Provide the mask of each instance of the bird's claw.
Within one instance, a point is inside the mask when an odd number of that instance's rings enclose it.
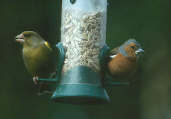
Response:
[[[38,76],[34,76],[33,79],[34,84],[37,85],[38,83]]]

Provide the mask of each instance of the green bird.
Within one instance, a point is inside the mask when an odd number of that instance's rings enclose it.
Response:
[[[52,78],[56,73],[57,53],[57,49],[52,47],[51,46],[48,42],[43,39],[39,34],[33,31],[25,31],[20,34],[16,36],[16,41],[22,44],[23,47],[22,52],[23,58],[25,66],[29,73],[33,76],[33,80],[35,84],[38,84],[38,78]],[[40,92],[42,92],[46,91],[47,84],[43,83],[40,83],[39,86]]]

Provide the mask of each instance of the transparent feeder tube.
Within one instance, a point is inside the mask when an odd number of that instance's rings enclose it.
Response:
[[[63,69],[62,71],[65,72],[77,66],[85,66],[90,68],[96,72],[99,72],[100,70],[99,56],[100,50],[105,44],[106,38],[106,20],[107,4],[107,0],[62,0],[62,20],[61,37],[61,41],[66,51],[65,59]]]

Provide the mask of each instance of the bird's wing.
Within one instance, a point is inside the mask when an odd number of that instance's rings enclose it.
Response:
[[[112,49],[110,53],[110,58],[114,58],[119,51],[119,47]]]
[[[51,45],[46,41],[44,43],[45,47],[46,47],[50,50],[52,51]]]

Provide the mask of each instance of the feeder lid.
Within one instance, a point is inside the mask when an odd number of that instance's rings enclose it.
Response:
[[[77,9],[86,10],[87,12],[92,11],[102,10],[102,9],[106,10],[107,2],[107,0],[63,0],[63,8],[68,8]]]

